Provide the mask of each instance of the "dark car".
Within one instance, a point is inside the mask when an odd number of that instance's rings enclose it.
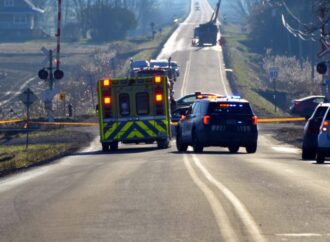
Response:
[[[257,126],[257,119],[252,110],[248,101],[243,99],[218,98],[216,99],[203,99],[196,101],[188,111],[185,117],[180,120],[177,127],[176,138],[176,143],[178,151],[186,151],[190,144],[193,148],[194,152],[202,152],[204,147],[211,146],[218,146],[227,147],[231,153],[236,153],[240,147],[245,147],[248,153],[252,153],[256,152],[257,148],[258,131]]]
[[[304,132],[302,150],[302,159],[315,159],[317,148],[317,140],[322,120],[327,110],[330,106],[330,104],[328,103],[320,103],[315,109],[315,110],[310,118],[309,118],[304,127]]]
[[[175,100],[176,102],[176,108],[183,107],[187,107],[193,104],[196,100],[201,99],[208,98],[225,97],[222,95],[212,93],[208,93],[196,92],[194,93],[188,94],[179,98]]]
[[[310,96],[299,99],[296,99],[292,101],[292,106],[291,104],[290,110],[291,114],[293,114],[301,116],[306,118],[307,119],[311,116],[314,110],[318,104],[325,101],[325,96]]]
[[[171,122],[176,123],[180,120],[182,116],[186,114],[186,113],[189,109],[191,107],[187,106],[189,107],[181,107],[174,110],[171,114]]]

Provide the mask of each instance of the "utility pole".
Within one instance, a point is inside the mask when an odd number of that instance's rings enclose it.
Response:
[[[321,44],[320,51],[318,54],[318,56],[321,62],[320,61],[317,65],[317,72],[322,75],[322,79],[321,88],[322,92],[325,96],[326,97],[326,101],[329,102],[330,100],[330,89],[329,91],[330,84],[330,64],[328,58],[325,58],[325,54],[326,55],[330,54],[330,45],[328,41],[329,37],[329,34],[326,29],[326,19],[329,14],[327,11],[326,5],[326,1],[325,0],[321,0],[320,5],[320,19],[321,23],[320,32],[320,40]]]

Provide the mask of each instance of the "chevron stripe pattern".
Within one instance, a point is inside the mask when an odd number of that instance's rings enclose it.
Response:
[[[163,120],[150,120],[136,121],[114,122],[104,123],[104,140],[117,140],[119,141],[135,139],[156,138],[161,134],[168,133],[168,127],[169,125],[167,119]]]

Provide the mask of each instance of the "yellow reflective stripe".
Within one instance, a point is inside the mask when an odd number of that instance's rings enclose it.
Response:
[[[124,134],[133,124],[133,122],[127,122],[125,125],[119,132],[116,136],[115,138],[118,139],[120,139]]]
[[[139,121],[135,123],[137,123],[137,125],[139,125],[147,134],[148,132],[148,135],[152,137],[156,137],[157,135],[151,130],[150,130],[148,126],[143,123],[145,122]]]
[[[136,138],[134,137],[140,138],[144,138],[144,137],[138,130],[134,129],[127,137],[127,139]]]
[[[104,136],[105,139],[108,139],[113,132],[117,129],[120,123],[119,122],[115,122],[117,123],[114,123],[110,129],[106,131],[105,135]]]
[[[167,131],[162,128],[164,127],[159,126],[157,122],[155,121],[149,121],[149,123],[153,125],[155,128],[156,129],[160,132],[164,132]]]

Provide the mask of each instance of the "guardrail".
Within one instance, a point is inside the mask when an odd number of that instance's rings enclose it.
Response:
[[[100,124],[97,122],[41,122],[31,121],[28,123],[32,124],[47,125],[70,125],[75,126],[73,125],[80,126],[96,126]],[[260,118],[258,119],[258,123],[271,123],[290,122],[298,122],[305,121],[305,118],[299,117],[291,117],[287,118]],[[12,124],[22,122],[26,122],[26,120],[22,120],[16,119],[18,120],[5,120],[1,121],[0,119],[0,125],[3,124]],[[177,122],[171,122],[172,125],[177,125]]]

